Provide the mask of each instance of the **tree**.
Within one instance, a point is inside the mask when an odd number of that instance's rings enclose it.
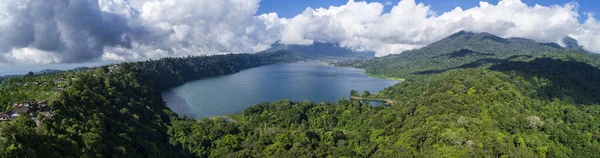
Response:
[[[366,89],[363,93],[364,98],[365,97],[368,97],[372,94],[367,90]]]
[[[355,90],[351,90],[350,95],[351,97],[358,96],[359,95],[357,91]]]
[[[26,76],[29,77],[35,76],[34,75],[34,73],[30,71],[31,72],[28,72]]]

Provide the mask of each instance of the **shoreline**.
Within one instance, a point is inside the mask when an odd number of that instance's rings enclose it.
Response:
[[[391,105],[396,103],[397,101],[391,99],[387,99],[373,98],[367,98],[354,96],[350,96],[351,99],[361,100],[370,101],[381,101],[386,102],[386,103]]]
[[[369,77],[376,78],[384,79],[389,80],[395,80],[403,82],[407,79],[402,78],[388,77],[381,75],[376,75],[366,72],[362,72],[365,74]],[[346,68],[355,68],[357,67],[353,67],[339,66],[335,65],[335,64],[322,61],[317,62],[321,65],[326,66],[330,66]],[[358,69],[366,70],[364,68],[357,68]]]
[[[390,80],[395,80],[403,82],[407,79],[402,78],[388,77],[381,75],[376,75],[369,73],[365,72],[363,73],[370,77],[377,78],[385,79]]]

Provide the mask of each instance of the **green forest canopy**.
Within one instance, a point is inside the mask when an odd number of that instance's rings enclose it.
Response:
[[[12,157],[262,157],[514,157],[591,157],[600,155],[600,122],[599,57],[585,52],[564,50],[552,44],[541,44],[522,39],[504,39],[489,35],[462,32],[424,48],[386,57],[369,60],[343,63],[347,66],[364,67],[369,74],[391,77],[407,78],[406,81],[367,96],[395,100],[394,104],[388,107],[379,106],[375,107],[352,100],[342,99],[335,103],[293,102],[285,100],[251,106],[243,112],[229,116],[236,121],[214,118],[198,120],[178,116],[169,110],[160,98],[160,90],[205,77],[233,73],[242,69],[282,62],[293,62],[299,60],[286,52],[253,55],[241,54],[200,57],[174,58],[106,66],[90,70],[30,76],[5,80],[0,88],[3,106],[32,99],[49,100],[54,110],[54,116],[42,119],[38,118],[20,117],[13,121],[0,123],[0,154]],[[35,86],[21,86],[25,83],[38,82]],[[65,90],[56,90],[58,82]],[[37,126],[35,120],[44,120]]]

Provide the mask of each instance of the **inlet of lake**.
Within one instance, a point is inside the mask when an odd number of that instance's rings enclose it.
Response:
[[[181,115],[186,115],[193,118],[201,118],[215,116],[219,116],[243,112],[247,107],[264,102],[270,102],[278,100],[287,99],[294,101],[307,101],[324,102],[324,101],[335,102],[342,98],[349,98],[350,91],[354,89],[361,93],[366,90],[375,93],[400,81],[368,77],[362,69],[325,66],[318,63],[303,62],[301,63],[295,63],[268,65],[244,70],[234,74],[212,77],[190,82],[163,92],[163,99],[172,110]]]

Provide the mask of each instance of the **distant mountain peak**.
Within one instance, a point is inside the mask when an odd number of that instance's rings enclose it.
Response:
[[[278,41],[271,45],[271,48],[264,51],[257,53],[270,53],[274,52],[283,51],[289,52],[298,56],[305,58],[313,59],[332,58],[375,58],[375,52],[369,51],[358,51],[343,47],[338,43],[316,42],[312,44],[307,45],[289,44],[284,44]]]
[[[534,40],[523,38],[504,38],[485,32],[478,33],[465,31],[460,31],[422,48],[403,52],[401,56],[407,56],[428,57],[430,58],[440,56],[452,56],[452,52],[456,52],[466,54],[465,57],[471,57],[478,56],[477,58],[484,57],[480,54],[493,54],[499,56],[511,55],[515,54],[522,55],[527,55],[545,52],[551,52],[565,49],[556,43],[545,43],[537,42]],[[475,53],[470,53],[460,52],[464,49],[479,53],[479,56]],[[458,57],[461,55],[453,55]]]
[[[487,32],[475,32],[462,30],[460,31],[455,33],[447,37],[447,38],[460,37],[475,37],[473,36],[482,37],[490,36],[499,37],[497,36]]]
[[[515,44],[521,44],[525,46],[534,46],[532,47],[542,46],[551,47],[551,49],[561,49],[580,50],[584,50],[578,45],[576,40],[569,37],[565,37],[563,41],[567,47],[563,47],[558,44],[554,43],[546,43],[538,42],[534,40],[520,37],[515,37],[505,38],[486,32],[478,32],[480,33],[465,31],[464,30],[453,34],[443,39],[430,45],[442,45],[450,43],[454,43],[454,45],[460,45],[464,46],[475,45],[481,45],[482,42],[486,42],[486,40],[489,45],[493,43],[502,45]],[[475,43],[480,43],[480,44],[473,44]]]
[[[479,32],[479,33],[467,31],[462,30],[447,37],[439,41],[448,40],[455,40],[460,39],[469,40],[473,40],[477,41],[482,40],[491,40],[496,42],[505,43],[507,42],[507,40],[501,37],[485,32]]]
[[[455,38],[463,36],[470,36],[474,34],[473,32],[465,31],[466,30],[462,30],[460,31],[455,33],[445,38]]]
[[[284,45],[285,44],[282,44],[280,40],[279,40],[275,42],[270,45],[271,47],[272,48]]]
[[[583,50],[583,47],[579,45],[577,40],[569,36],[567,36],[562,39],[562,43],[564,44],[566,49],[573,50]]]
[[[63,70],[48,69],[44,69],[44,70],[37,72],[34,73],[37,74],[46,74],[50,73],[63,72]]]
[[[570,53],[580,53],[576,51],[569,51],[555,43],[544,43],[529,39],[523,38],[504,38],[487,33],[476,33],[464,31],[458,32],[424,47],[418,49],[408,50],[398,54],[390,55],[366,61],[361,63],[357,62],[350,64],[359,67],[366,68],[367,72],[374,74],[380,74],[400,76],[406,76],[438,73],[454,69],[467,68],[474,68],[511,60],[518,60],[527,58],[542,57],[550,54],[560,56]],[[569,40],[573,45],[577,45],[574,40]]]

